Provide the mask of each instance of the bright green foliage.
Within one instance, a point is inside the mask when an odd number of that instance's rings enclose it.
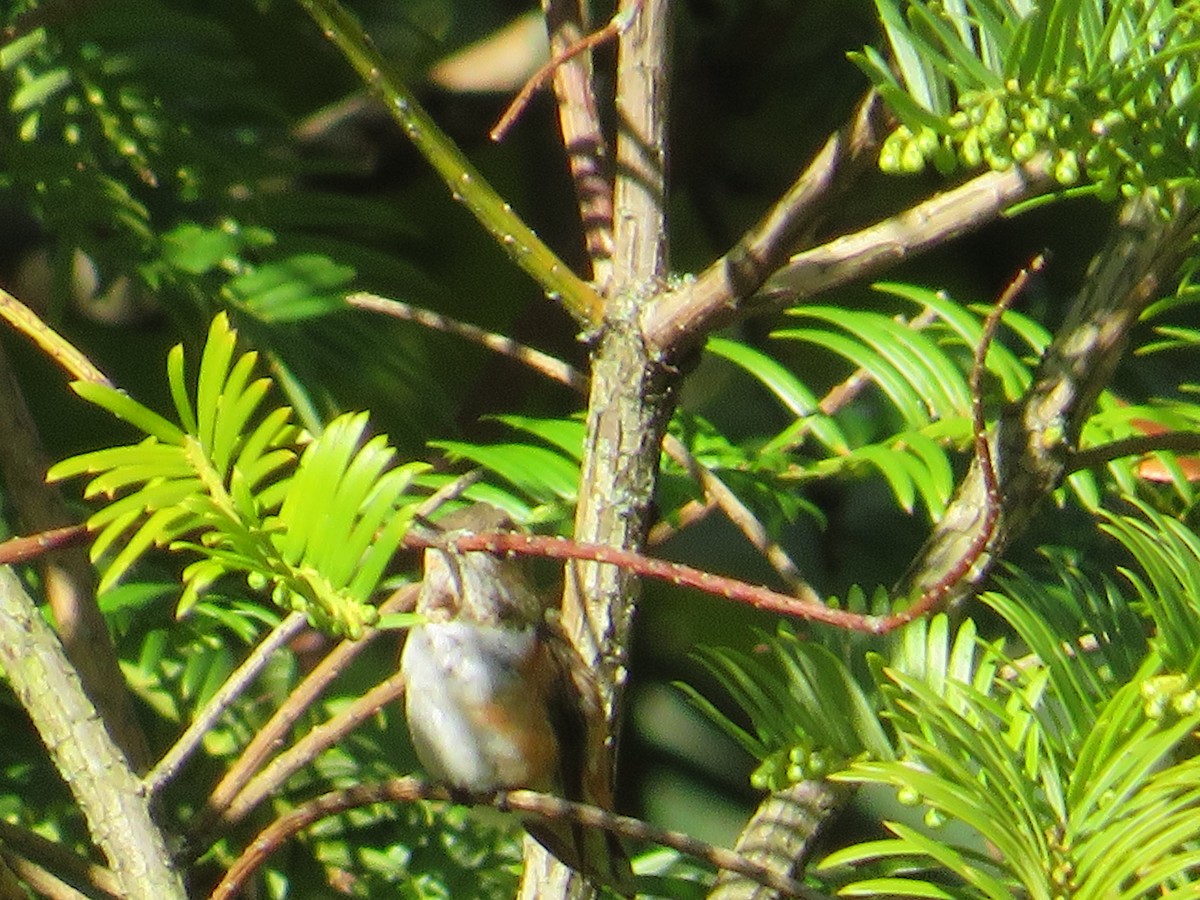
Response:
[[[258,355],[252,351],[235,358],[236,336],[223,314],[214,320],[200,364],[194,400],[187,387],[182,345],[175,346],[168,359],[168,376],[180,426],[168,421],[114,388],[80,381],[72,385],[80,395],[147,433],[140,443],[87,453],[58,463],[48,475],[54,480],[90,474],[86,495],[121,496],[91,516],[88,526],[98,533],[91,550],[94,560],[121,546],[107,565],[100,590],[112,587],[151,546],[193,551],[202,557],[185,569],[178,613],[184,615],[217,580],[230,573],[243,573],[254,590],[269,589],[278,605],[304,612],[317,626],[337,634],[356,636],[378,618],[373,601],[389,562],[407,530],[415,498],[408,492],[424,464],[393,465],[395,454],[382,435],[366,439],[367,416],[360,414],[338,417],[315,439],[293,426],[287,406],[263,412],[262,406],[272,387],[268,378],[252,378]]]
[[[1197,182],[1200,136],[1195,125],[1197,109],[1195,47],[1200,6],[1192,2],[1073,0],[1036,4],[1019,0],[957,0],[932,4],[924,0],[876,0],[900,75],[895,75],[884,58],[870,48],[853,56],[904,123],[887,140],[879,158],[884,171],[917,172],[931,162],[946,175],[957,167],[1002,169],[1046,153],[1055,179],[1066,188],[1084,182],[1104,197]]]
[[[755,783],[775,790],[792,781],[822,777],[892,788],[902,806],[915,807],[921,821],[887,821],[892,838],[853,845],[824,859],[817,872],[853,897],[874,895],[959,898],[1143,897],[1185,888],[1200,870],[1200,760],[1195,755],[1195,732],[1200,725],[1197,578],[1200,571],[1200,537],[1178,521],[1144,507],[1142,517],[1108,515],[1104,529],[1122,542],[1138,566],[1121,570],[1137,594],[1131,599],[1110,582],[1091,580],[1062,557],[1053,561],[1060,585],[1015,571],[983,599],[1006,620],[1030,655],[1014,660],[1003,642],[982,643],[969,619],[951,642],[945,616],[908,626],[857,680],[842,659],[854,659],[852,642],[842,637],[840,654],[784,630],[766,641],[770,655],[707,650],[702,657],[751,718],[757,734],[744,733],[706,701],[699,702],[762,761]]]

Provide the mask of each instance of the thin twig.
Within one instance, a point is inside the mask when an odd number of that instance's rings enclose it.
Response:
[[[629,839],[660,844],[708,862],[719,868],[734,870],[785,896],[813,900],[828,900],[827,896],[726,849],[713,846],[682,833],[658,828],[640,820],[612,813],[601,808],[563,800],[554,796],[525,790],[518,790],[478,796],[452,795],[446,789],[411,778],[397,778],[327,793],[282,816],[265,829],[250,843],[211,894],[209,900],[227,900],[234,897],[268,856],[294,835],[318,821],[360,807],[380,803],[408,803],[425,800],[488,806],[507,812],[519,812],[524,816],[554,821],[566,821],[590,828],[599,828]]]
[[[40,349],[61,366],[75,379],[112,387],[113,383],[81,352],[40,318],[35,312],[6,291],[0,288],[0,316],[36,343]]]
[[[0,565],[14,565],[32,560],[54,550],[84,542],[88,535],[87,527],[83,525],[72,525],[25,536],[13,538],[0,543]]]
[[[1071,455],[1068,463],[1069,471],[1076,471],[1097,467],[1120,458],[1143,455],[1157,451],[1169,451],[1173,453],[1193,453],[1200,452],[1200,433],[1194,432],[1173,431],[1156,434],[1130,437],[1095,446],[1077,450]]]
[[[769,276],[785,263],[789,255],[796,252],[816,227],[834,199],[860,176],[874,160],[884,113],[878,96],[872,88],[861,100],[847,124],[829,137],[821,149],[788,190],[754,226],[746,232],[728,252],[699,275],[694,289],[701,294],[716,291],[726,292],[731,300],[748,297],[760,288]]]
[[[958,560],[907,609],[882,618],[881,628],[889,632],[922,616],[939,605],[960,582],[964,581],[981,558],[995,532],[1001,513],[1003,501],[986,425],[982,385],[987,353],[1004,314],[1024,290],[1032,274],[1039,272],[1045,266],[1045,256],[1038,255],[1011,281],[985,319],[980,340],[975,349],[974,360],[968,381],[972,402],[974,448],[984,487],[984,514],[982,524]]]
[[[794,596],[682,564],[643,555],[634,551],[616,549],[609,545],[581,542],[552,536],[523,534],[514,532],[480,532],[439,538],[439,545],[453,547],[463,552],[482,551],[501,555],[514,554],[540,556],[560,560],[574,560],[607,564],[638,576],[653,578],[696,589],[765,610],[796,618],[821,622],[856,631],[881,633],[880,618],[828,607],[813,593]],[[434,545],[430,539],[410,532],[405,543],[412,547],[425,547]]]
[[[766,528],[758,518],[714,472],[696,460],[684,443],[668,432],[663,439],[663,451],[690,474],[704,493],[706,504],[717,507],[764,557],[797,596],[817,597],[816,592],[802,575],[798,567],[780,544],[771,538]]]
[[[289,731],[312,704],[363,650],[383,632],[371,629],[358,641],[344,640],[331,650],[290,694],[258,732],[211,793],[203,809],[189,825],[192,845],[198,851],[204,849],[200,844],[218,819],[230,822],[227,812],[235,801],[239,802],[239,809],[250,811],[258,801],[241,797],[273,751],[282,746]],[[380,613],[385,614],[410,610],[415,603],[416,585],[406,585],[381,604]],[[261,785],[250,795],[257,798],[265,795]]]
[[[398,670],[376,685],[343,709],[335,716],[313,729],[259,772],[231,802],[219,820],[224,826],[240,822],[260,803],[280,790],[289,777],[309,764],[322,752],[339,741],[386,705],[403,697],[404,679]]]
[[[614,39],[630,25],[642,0],[636,0],[629,7],[619,12],[602,28],[572,42],[539,68],[526,82],[489,133],[490,140],[501,142],[527,106],[535,93],[545,85],[560,67],[581,54]]]
[[[308,624],[304,613],[291,612],[261,641],[256,645],[247,657],[220,687],[175,743],[144,778],[144,787],[152,795],[158,793],[176,775],[210,730],[233,703],[257,678],[275,653],[297,635]]]
[[[508,337],[427,309],[373,294],[360,292],[347,296],[346,302],[355,307],[380,313],[405,321],[411,321],[430,329],[465,339],[523,364],[545,376],[578,392],[586,391],[587,378],[570,365],[550,355],[518,342]]]
[[[614,244],[613,229],[614,203],[610,151],[598,110],[592,56],[577,57],[554,71],[553,85],[556,97],[560,132],[576,197],[593,284],[602,297],[608,295],[612,277]],[[589,27],[588,0],[541,0],[552,52],[564,49],[580,38]]]

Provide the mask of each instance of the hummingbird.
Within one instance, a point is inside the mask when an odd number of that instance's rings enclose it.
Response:
[[[407,721],[416,755],[430,776],[448,787],[477,794],[510,789],[530,789],[612,809],[608,777],[597,777],[596,766],[603,757],[591,751],[602,717],[594,679],[547,610],[547,605],[521,562],[480,551],[460,552],[447,545],[424,550],[422,583],[415,610],[424,620],[410,629],[399,661],[406,681],[405,704]],[[627,856],[616,837],[562,822],[525,820],[526,830],[564,863],[589,878],[627,894],[632,877]],[[446,515],[436,525],[443,534],[513,530],[515,525],[505,512],[486,504],[477,504]]]

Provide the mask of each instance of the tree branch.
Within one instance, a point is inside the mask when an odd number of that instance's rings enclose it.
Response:
[[[139,781],[108,734],[59,643],[11,568],[0,566],[0,666],[30,716],[55,765],[73,793],[88,824],[92,838],[104,854],[126,900],[181,900],[186,896],[179,873],[172,866],[163,835],[151,819],[148,799]]]
[[[630,27],[620,35],[616,81],[617,132],[613,273],[603,321],[594,351],[575,533],[580,540],[621,548],[638,548],[644,543],[657,476],[661,442],[674,402],[672,375],[647,354],[638,320],[666,277],[665,212],[666,115],[668,76],[668,0],[644,0]],[[635,577],[620,568],[594,563],[579,563],[565,567],[562,626],[586,665],[596,673],[605,721],[590,723],[588,781],[605,784],[611,781],[636,589]],[[545,852],[527,852],[520,897],[533,898],[584,897],[593,893],[581,879]],[[622,12],[633,5],[624,0]]]
[[[548,820],[565,820],[589,828],[603,829],[629,839],[657,843],[709,862],[718,867],[735,871],[768,887],[778,894],[803,900],[830,900],[826,896],[737,853],[719,848],[681,833],[658,828],[640,820],[618,815],[606,810],[527,790],[502,791],[487,795],[467,795],[411,778],[396,778],[388,781],[329,792],[282,816],[265,829],[254,839],[211,894],[209,900],[226,900],[233,898],[267,856],[295,834],[320,820],[359,807],[377,803],[428,800],[492,807],[500,810]]]
[[[829,781],[803,781],[766,796],[739,835],[733,851],[745,858],[787,877],[796,878],[803,873],[817,839],[827,826],[835,813],[842,809],[854,792],[849,786]],[[776,896],[760,882],[731,869],[725,869],[720,875],[707,900],[771,900]]]
[[[1054,182],[1040,160],[1026,166],[982,175],[874,225],[795,255],[751,296],[736,294],[733,279],[720,273],[734,265],[730,260],[720,261],[697,280],[657,300],[642,320],[646,341],[655,352],[670,358],[700,342],[712,331],[746,315],[771,311],[849,282],[871,276],[904,259],[965,234],[996,218],[1006,207],[1048,189]]]
[[[1106,386],[1125,349],[1129,333],[1145,306],[1169,288],[1200,224],[1196,211],[1179,201],[1173,214],[1167,217],[1149,198],[1139,197],[1126,202],[1112,233],[1089,267],[1084,285],[1042,359],[1027,395],[1004,410],[991,437],[1002,503],[995,531],[974,571],[951,591],[950,601],[973,592],[1011,541],[1025,529],[1043,498],[1057,486],[1072,460],[1071,452],[1101,390]],[[948,509],[896,590],[897,595],[914,594],[937,582],[961,558],[963,543],[972,541],[983,524],[985,486],[977,463],[966,475]]]

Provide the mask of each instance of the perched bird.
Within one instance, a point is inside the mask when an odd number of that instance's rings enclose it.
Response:
[[[506,789],[532,789],[612,809],[607,777],[598,777],[594,767],[602,757],[588,750],[600,720],[594,680],[561,632],[547,620],[545,605],[520,562],[480,551],[460,552],[446,546],[425,550],[423,579],[416,610],[425,620],[410,630],[401,656],[407,720],[416,754],[431,777],[453,789],[482,793]],[[632,876],[627,858],[616,837],[563,822],[525,820],[526,829],[560,860],[588,877],[627,893]],[[444,517],[437,525],[446,534],[511,530],[514,524],[501,510],[479,503]]]

